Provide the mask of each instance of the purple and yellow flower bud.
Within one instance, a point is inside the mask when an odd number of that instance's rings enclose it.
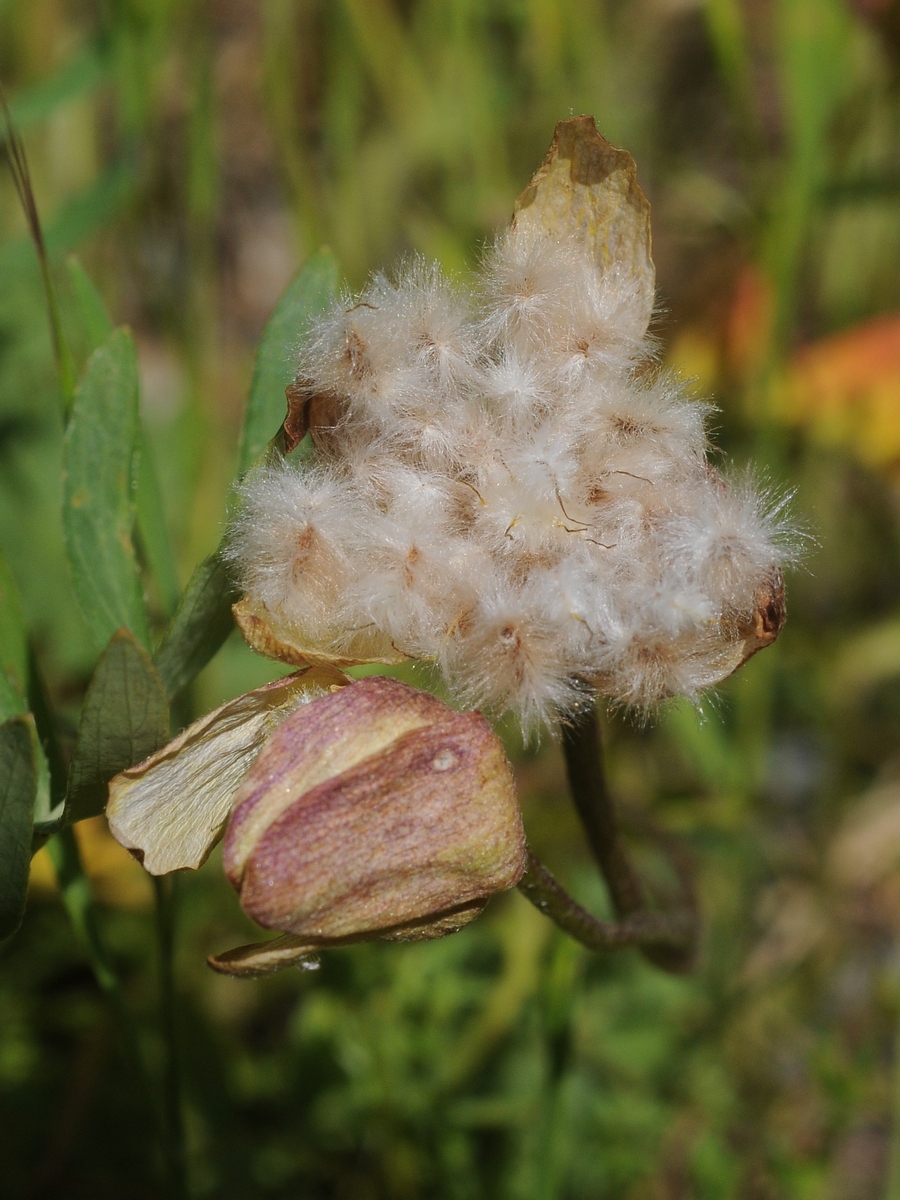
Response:
[[[261,925],[318,940],[388,931],[435,921],[455,911],[473,916],[491,894],[513,887],[522,875],[525,859],[524,837],[511,773],[499,740],[479,713],[456,713],[439,701],[389,678],[369,678],[293,713],[275,732],[243,782],[225,836],[224,866],[246,912]]]

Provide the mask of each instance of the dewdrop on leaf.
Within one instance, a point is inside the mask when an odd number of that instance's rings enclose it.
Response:
[[[457,700],[495,714],[515,712],[527,732],[567,717],[589,686],[615,701],[650,708],[673,694],[695,698],[776,637],[784,620],[781,570],[791,551],[782,509],[745,480],[732,485],[707,463],[706,406],[688,398],[681,379],[656,367],[648,329],[655,297],[648,208],[630,155],[604,141],[590,116],[560,122],[548,155],[516,203],[511,225],[494,241],[468,291],[451,285],[437,267],[416,261],[391,280],[380,274],[359,297],[344,297],[313,324],[302,347],[284,432],[288,450],[308,431],[315,451],[299,464],[283,462],[248,477],[229,552],[245,597],[235,610],[239,625],[253,648],[296,665],[426,660],[437,665]]]

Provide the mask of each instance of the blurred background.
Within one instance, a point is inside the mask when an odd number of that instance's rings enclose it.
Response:
[[[218,544],[256,341],[281,291],[310,252],[329,244],[350,287],[411,251],[438,259],[453,274],[470,268],[546,151],[557,119],[590,112],[608,139],[632,151],[653,209],[662,351],[716,407],[717,448],[794,497],[793,512],[809,536],[805,563],[788,578],[789,622],[778,644],[728,681],[700,714],[675,704],[643,728],[626,713],[604,713],[610,774],[627,826],[647,813],[691,844],[705,923],[700,966],[691,978],[666,977],[632,951],[596,958],[566,939],[516,892],[500,898],[464,933],[433,943],[360,947],[324,954],[321,969],[249,983],[213,976],[204,956],[254,937],[215,861],[178,883],[175,969],[191,1196],[317,1200],[859,1200],[900,1198],[900,4],[894,0],[135,0],[0,0],[0,76],[24,142],[66,309],[64,257],[73,251],[139,345],[145,426],[163,488],[176,563],[150,596],[160,625],[197,560]],[[0,1152],[4,1196],[126,1200],[163,1195],[145,1093],[127,1063],[120,1022],[99,991],[39,854],[23,929],[0,949]],[[94,652],[66,576],[59,521],[61,418],[40,279],[10,178],[0,177],[0,544],[18,582],[55,703],[73,732]],[[141,869],[111,841],[101,818],[77,828],[103,922],[154,1082],[163,1058],[152,890]],[[530,840],[583,903],[608,911],[567,800],[558,746],[524,749],[511,738]],[[233,637],[192,688],[195,715],[278,673]],[[650,878],[662,868],[637,837],[634,850]]]

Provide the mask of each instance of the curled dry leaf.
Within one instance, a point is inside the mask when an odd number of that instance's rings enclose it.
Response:
[[[319,950],[368,941],[397,941],[406,942],[435,939],[457,932],[473,921],[484,909],[487,900],[478,900],[433,919],[412,922],[393,928],[341,938],[316,940],[301,935],[287,934],[266,942],[251,944],[208,957],[208,964],[219,973],[238,978],[258,978],[289,967],[315,966],[315,955]]]
[[[770,645],[778,636],[786,620],[786,614],[783,578],[780,571],[771,582],[759,589],[756,595],[756,606],[751,621],[740,628],[740,658],[733,669],[740,666],[756,653]]]
[[[337,394],[319,389],[309,380],[299,379],[285,389],[287,413],[281,429],[283,453],[290,454],[300,443],[308,431],[314,441],[318,445],[329,438],[340,420],[341,400]]]
[[[578,240],[604,273],[614,271],[631,279],[644,316],[643,326],[646,330],[653,309],[655,289],[655,271],[651,256],[650,205],[637,182],[636,164],[629,153],[613,146],[600,134],[592,116],[581,116],[557,123],[554,138],[545,159],[516,201],[512,225],[514,231],[532,232],[537,228],[556,240]]]
[[[301,704],[351,682],[332,667],[318,666],[270,683],[228,702],[189,726],[174,740],[141,763],[117,775],[110,783],[107,816],[115,838],[140,859],[149,873],[157,875],[180,869],[195,869],[203,863],[224,830],[237,789],[264,744],[278,726]]]

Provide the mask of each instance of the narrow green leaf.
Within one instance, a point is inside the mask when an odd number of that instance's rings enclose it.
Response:
[[[0,722],[26,714],[31,703],[31,685],[33,678],[33,667],[21,598],[7,563],[0,553]],[[36,734],[34,743],[37,776],[36,797],[34,804],[34,822],[49,815],[51,804],[49,765],[39,738]]]
[[[264,330],[258,350],[241,440],[239,460],[239,474],[245,472],[262,453],[284,419],[286,407],[284,392],[294,375],[293,352],[299,338],[311,319],[323,311],[336,293],[339,281],[337,260],[329,250],[323,250],[311,257],[290,283],[278,302]]]
[[[98,814],[105,808],[108,781],[120,771],[141,761],[166,742],[169,734],[168,706],[162,682],[150,657],[128,630],[122,629],[115,634],[99,660],[85,697],[76,744],[70,769],[65,816],[71,823]]]
[[[188,685],[217,652],[233,628],[231,607],[238,597],[229,576],[228,569],[216,552],[199,564],[189,582],[167,632],[155,655],[156,666],[170,701]]]
[[[75,255],[68,255],[66,262],[68,276],[87,343],[93,352],[111,336],[114,327],[100,292]]]
[[[37,738],[33,720],[29,714],[10,718],[0,726],[0,939],[8,937],[18,928],[23,915],[27,890],[34,808],[38,782]]]
[[[77,601],[99,645],[105,645],[116,630],[127,626],[146,644],[150,641],[142,589],[131,539],[134,516],[134,482],[139,429],[137,361],[133,342],[127,330],[119,329],[91,357],[77,393],[64,444],[63,531]]]
[[[165,518],[165,510],[151,446],[146,431],[142,428],[139,452],[136,500],[136,515],[142,550],[157,582],[166,615],[171,615],[178,601],[180,586],[177,566]],[[97,349],[113,333],[113,325],[100,292],[74,255],[67,257],[68,275],[85,339],[91,351]]]
[[[136,500],[138,532],[143,553],[157,583],[166,616],[171,616],[177,605],[181,589],[177,566],[166,521],[164,502],[152,450],[146,431],[142,429],[141,433]]]
[[[25,700],[28,678],[28,640],[20,598],[14,581],[4,558],[0,554],[0,722],[23,713],[28,709]]]

